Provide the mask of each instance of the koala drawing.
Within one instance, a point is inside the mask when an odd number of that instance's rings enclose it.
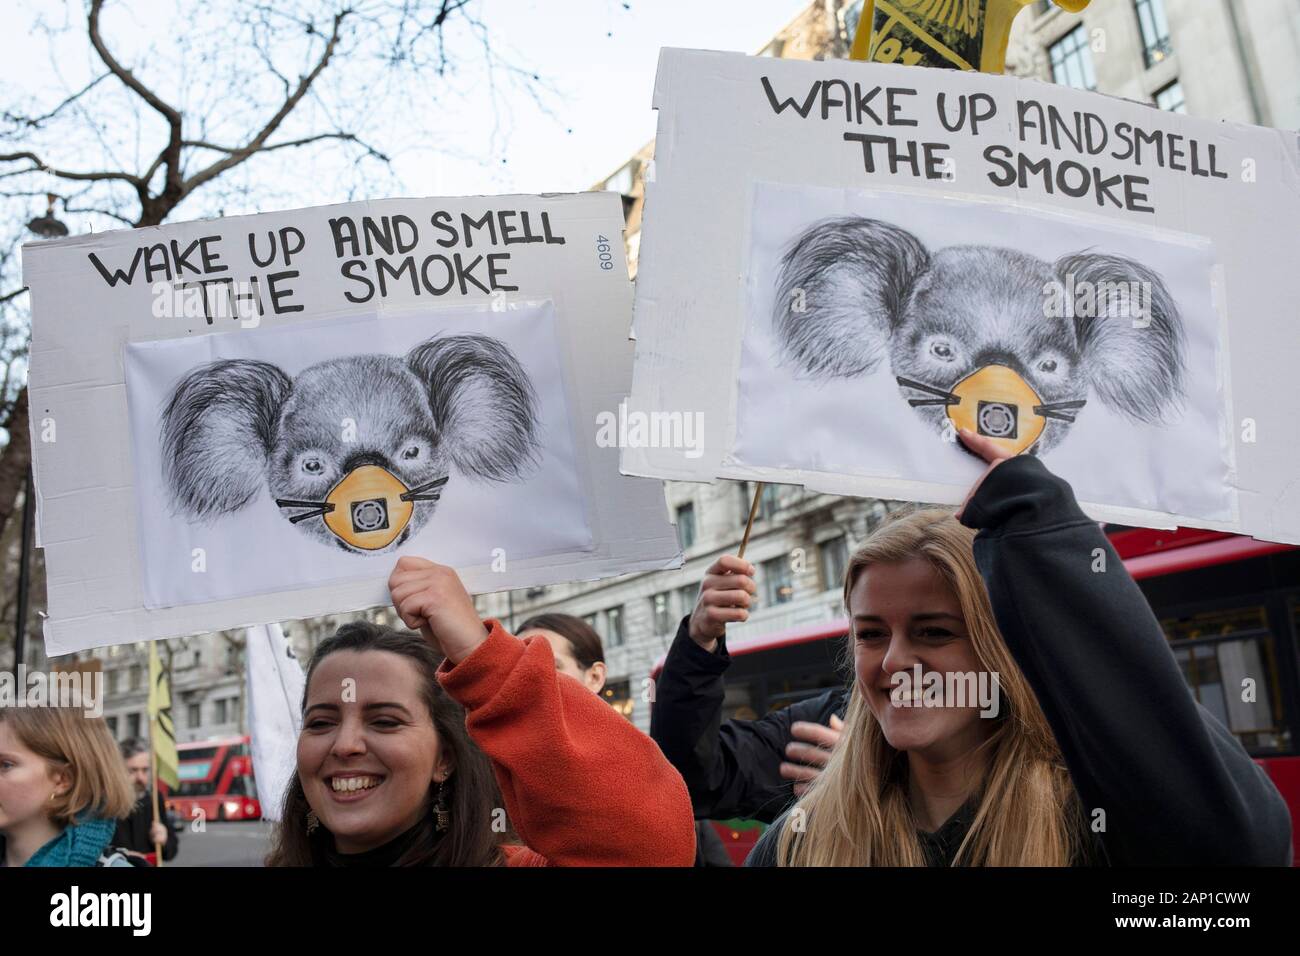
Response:
[[[216,361],[191,370],[176,384],[160,416],[164,476],[177,510],[197,520],[210,520],[243,508],[266,486],[288,521],[318,540],[352,553],[374,553],[395,549],[428,522],[452,468],[472,479],[499,482],[520,479],[539,463],[536,393],[524,370],[507,345],[486,335],[463,334],[429,338],[403,356],[364,354],[318,362],[292,378],[269,362],[245,359]]]
[[[1178,307],[1158,275],[1130,258],[1089,252],[1073,253],[1051,263],[1021,251],[991,246],[951,246],[932,253],[908,231],[880,220],[849,216],[820,220],[796,237],[782,257],[773,325],[782,361],[814,381],[872,373],[886,356],[904,397],[931,428],[950,433],[953,422],[1005,440],[1008,450],[1043,453],[1060,443],[1091,394],[1133,422],[1161,425],[1177,413],[1184,400],[1184,330]],[[1074,292],[1084,289],[1102,292],[1079,302]]]

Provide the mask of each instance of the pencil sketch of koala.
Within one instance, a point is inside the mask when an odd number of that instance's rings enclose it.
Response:
[[[403,356],[364,354],[321,361],[291,377],[274,364],[248,359],[214,361],[191,370],[174,386],[160,416],[163,469],[175,510],[199,521],[209,521],[244,508],[266,487],[288,521],[315,538],[356,554],[393,550],[426,525],[452,469],[471,479],[504,483],[525,477],[539,462],[537,396],[525,371],[506,344],[485,335],[462,334],[430,337]],[[394,537],[378,536],[382,546],[356,544],[362,539],[333,532],[325,519],[350,505],[359,530],[390,529]],[[339,492],[354,475],[365,475],[358,502],[341,502]]]
[[[1001,365],[1029,385],[1038,399],[1033,411],[1046,421],[1030,452],[1045,453],[1061,441],[1091,394],[1131,422],[1165,425],[1180,411],[1184,398],[1184,329],[1177,305],[1159,275],[1130,258],[1084,251],[1049,262],[1023,251],[992,246],[953,246],[931,252],[908,231],[886,222],[856,215],[821,220],[799,234],[784,251],[772,323],[782,362],[813,381],[872,373],[886,358],[904,396],[931,428],[948,431],[947,408],[957,403],[952,389],[980,369]],[[1075,293],[1080,288],[1096,292],[1087,302]]]

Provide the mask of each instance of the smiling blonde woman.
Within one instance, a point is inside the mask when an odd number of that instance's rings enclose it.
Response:
[[[791,866],[876,865],[1288,865],[1292,855],[1288,808],[1269,779],[1229,731],[1194,700],[1145,598],[1098,526],[1081,512],[1068,485],[1031,455],[1005,459],[989,441],[962,432],[964,442],[991,463],[957,516],[935,509],[914,513],[881,528],[854,554],[847,567],[844,588],[855,674],[844,731],[825,769],[805,795],[764,834],[746,864]],[[982,716],[980,701],[946,701],[943,707],[916,706],[910,695],[899,694],[899,675],[916,674],[997,675],[1001,698],[995,715]]]

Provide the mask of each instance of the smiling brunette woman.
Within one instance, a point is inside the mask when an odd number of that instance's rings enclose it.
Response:
[[[415,635],[362,623],[348,624],[318,647],[309,664],[297,759],[268,866],[691,865],[694,859],[694,820],[684,782],[652,741],[585,687],[558,672],[550,643],[543,637],[515,638],[495,620],[481,621],[454,570],[410,556],[399,559],[389,583],[396,610]]]
[[[991,440],[962,431],[964,443],[991,463],[957,515],[934,509],[914,513],[879,528],[851,558],[844,577],[855,675],[843,733],[823,771],[801,799],[761,837],[746,865],[1287,865],[1291,857],[1289,813],[1277,790],[1231,732],[1193,699],[1149,605],[1098,526],[1081,512],[1068,485],[1030,455],[1005,459]],[[929,695],[956,674],[978,678],[964,685],[987,686],[997,676],[998,707],[985,707],[984,694]]]

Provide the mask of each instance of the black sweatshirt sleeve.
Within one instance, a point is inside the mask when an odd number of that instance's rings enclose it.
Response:
[[[1196,864],[1287,865],[1291,859],[1288,809],[1270,780],[1229,731],[1194,700],[1147,601],[1098,526],[1080,511],[1069,484],[1048,472],[1040,460],[1023,454],[992,469],[962,515],[963,524],[980,529],[973,551],[1003,637],[1033,689],[1060,746],[1090,824],[1103,809],[1105,828],[1099,835],[1112,865],[1177,865]]]
[[[843,691],[835,689],[751,721],[734,719],[723,722],[724,673],[731,662],[723,638],[714,653],[703,650],[689,635],[689,617],[682,619],[655,689],[650,733],[666,757],[685,778],[697,819],[747,818],[770,822],[793,801],[793,784],[779,775],[792,723],[801,720],[824,723],[843,706]]]

